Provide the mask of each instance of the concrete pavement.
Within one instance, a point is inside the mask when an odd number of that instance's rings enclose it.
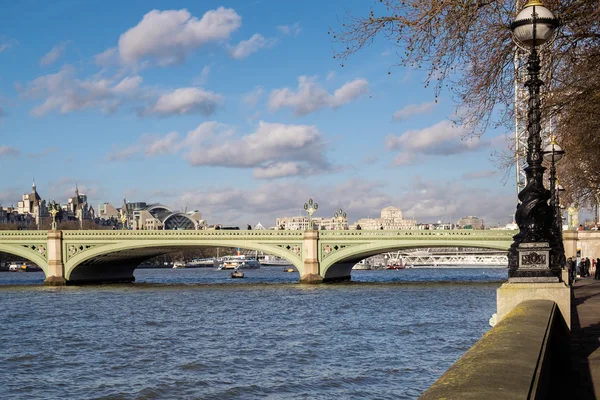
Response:
[[[572,376],[571,383],[573,394],[573,399],[580,399],[584,400],[600,398],[600,281],[592,278],[577,278],[572,290],[571,323]]]

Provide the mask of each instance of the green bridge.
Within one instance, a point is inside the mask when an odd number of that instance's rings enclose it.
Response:
[[[132,281],[135,268],[145,261],[156,256],[191,248],[208,247],[235,247],[260,251],[286,259],[300,272],[300,282],[311,283],[330,281],[349,280],[353,265],[367,257],[389,251],[422,247],[468,247],[507,250],[512,243],[515,231],[487,230],[448,230],[444,231],[414,230],[401,231],[381,230],[374,231],[360,230],[330,231],[249,230],[229,231],[225,230],[169,231],[124,230],[120,231],[75,230],[71,231],[0,231],[0,251],[19,256],[36,264],[45,272],[47,284],[83,283],[87,282]]]

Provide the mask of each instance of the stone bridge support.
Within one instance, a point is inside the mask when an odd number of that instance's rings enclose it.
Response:
[[[64,275],[64,266],[62,252],[62,231],[48,231],[48,243],[47,247],[48,257],[48,267],[47,276],[44,282],[44,285],[55,286],[61,286],[67,284]]]
[[[318,251],[319,231],[314,230],[312,231],[305,231],[303,239],[304,257],[304,270],[300,280],[301,283],[319,283],[323,282],[323,278],[320,273],[320,267]]]

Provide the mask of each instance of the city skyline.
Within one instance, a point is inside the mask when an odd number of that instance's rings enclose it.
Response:
[[[66,0],[50,6],[25,1],[0,7],[0,63],[0,169],[11,172],[0,183],[0,205],[16,203],[34,180],[45,199],[65,199],[74,192],[76,183],[94,206],[103,202],[120,205],[124,196],[130,201],[159,202],[177,209],[197,209],[213,222],[240,225],[275,220],[278,216],[305,215],[302,206],[311,196],[321,205],[316,215],[329,218],[341,207],[354,219],[375,217],[383,207],[398,206],[406,217],[428,222],[455,221],[466,215],[476,215],[490,224],[511,222],[517,200],[513,179],[497,170],[489,155],[507,145],[511,132],[489,130],[481,139],[462,140],[463,127],[453,127],[448,118],[457,111],[448,93],[443,91],[436,104],[432,88],[423,88],[424,72],[395,66],[395,49],[382,39],[341,65],[331,56],[335,46],[327,32],[337,27],[346,10],[366,15],[371,4],[354,0],[341,4],[283,4],[273,1],[209,1],[198,4],[187,1],[134,1],[119,5],[119,13],[111,12],[110,4],[83,4]],[[28,20],[13,17],[29,14]]]

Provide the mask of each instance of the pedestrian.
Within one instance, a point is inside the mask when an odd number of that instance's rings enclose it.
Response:
[[[599,269],[600,263],[600,258],[597,258],[596,261],[596,269],[594,279],[600,279],[600,267]]]
[[[575,279],[575,264],[572,258],[570,257],[569,257],[566,262],[568,273],[569,286],[573,286],[572,285]]]
[[[589,258],[586,257],[586,270],[585,268],[586,277],[589,277],[590,275],[591,266],[591,262]]]
[[[582,260],[582,265],[583,269],[582,270],[582,277],[585,277],[589,276],[589,260],[587,257]]]

